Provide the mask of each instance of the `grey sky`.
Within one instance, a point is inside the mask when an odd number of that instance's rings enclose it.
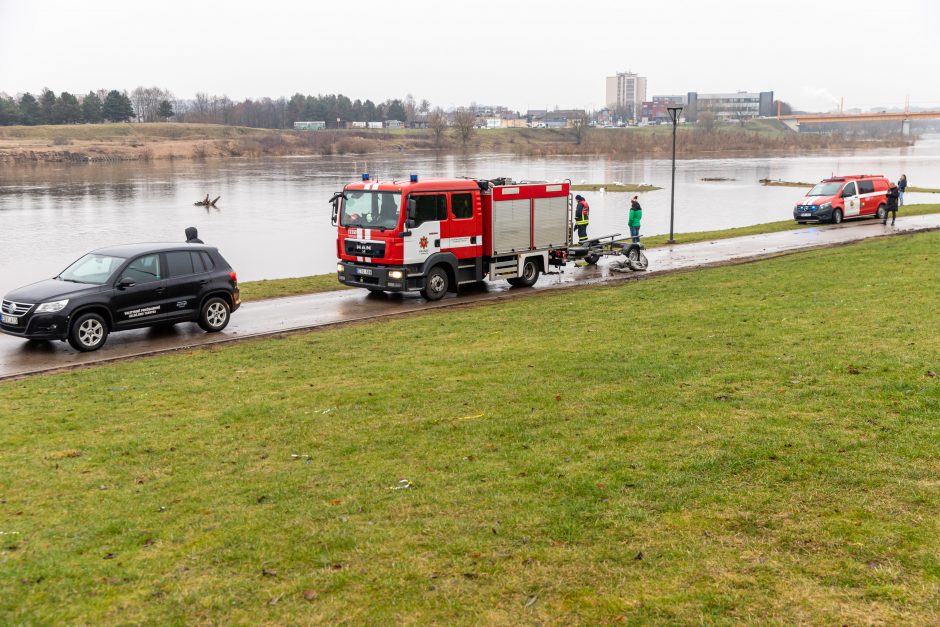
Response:
[[[903,106],[906,94],[914,106],[940,106],[940,82],[935,75],[940,53],[940,4],[934,0],[800,0],[776,3],[755,1],[695,2],[428,2],[290,2],[283,0],[213,2],[166,0],[146,4],[111,0],[0,0],[0,91],[12,94],[43,89],[81,93],[100,88],[132,89],[139,85],[167,87],[178,97],[189,98],[199,91],[240,98],[341,92],[353,98],[381,100],[410,93],[445,107],[471,103],[502,104],[518,109],[604,106],[604,77],[628,69],[649,77],[649,94],[774,90],[777,97],[804,109],[830,109],[844,95],[846,107]]]

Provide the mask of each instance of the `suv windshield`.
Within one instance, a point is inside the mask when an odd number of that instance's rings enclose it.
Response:
[[[106,283],[112,275],[125,260],[124,258],[95,254],[87,254],[72,264],[55,278],[62,280],[73,282],[96,284],[100,285]]]
[[[341,220],[342,226],[356,226],[377,229],[391,229],[396,227],[398,223],[401,200],[401,192],[346,191]]]
[[[837,194],[841,188],[843,184],[842,182],[825,182],[815,185],[806,196],[832,196]]]

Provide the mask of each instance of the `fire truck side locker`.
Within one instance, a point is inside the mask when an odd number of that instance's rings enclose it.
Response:
[[[487,272],[490,280],[513,279],[524,277],[526,260],[537,260],[539,273],[549,271],[549,250],[568,248],[571,240],[569,183],[493,185],[482,194],[484,245],[484,254],[488,262]]]

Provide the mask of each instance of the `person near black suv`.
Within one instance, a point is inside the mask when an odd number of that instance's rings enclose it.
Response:
[[[7,293],[0,305],[0,331],[26,339],[67,340],[77,350],[85,352],[100,349],[110,332],[194,320],[206,332],[219,332],[227,326],[231,313],[240,307],[240,294],[235,273],[215,247],[190,244],[129,244],[98,249],[83,256],[54,278],[41,281]]]

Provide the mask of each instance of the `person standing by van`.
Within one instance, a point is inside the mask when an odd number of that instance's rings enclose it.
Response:
[[[633,244],[634,243],[640,243],[640,238],[639,234],[642,215],[642,208],[638,200],[638,196],[634,196],[631,202],[631,206],[629,210],[628,223]]]
[[[886,200],[887,200],[885,216],[883,224],[887,224],[888,214],[891,213],[892,217],[891,224],[894,225],[898,209],[899,189],[897,184],[892,181],[886,194]]]
[[[906,190],[907,184],[907,179],[906,174],[902,174],[897,184],[898,189],[899,193],[899,206],[904,206],[904,194]]]

